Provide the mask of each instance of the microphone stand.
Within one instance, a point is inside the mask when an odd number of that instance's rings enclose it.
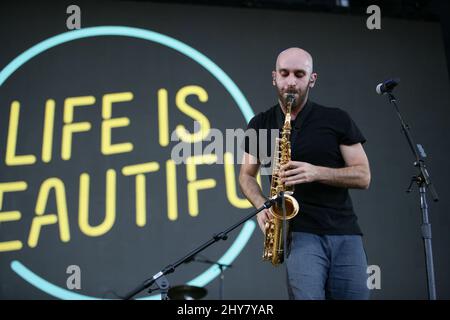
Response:
[[[162,292],[162,299],[168,299],[166,294],[169,286],[165,275],[173,273],[178,266],[188,261],[192,260],[193,257],[213,244],[221,240],[227,240],[228,236],[228,233],[232,231],[264,209],[268,209],[273,205],[277,198],[277,196],[266,201],[263,206],[255,210],[250,214],[242,219],[238,222],[225,230],[217,234],[214,234],[212,238],[201,245],[183,257],[172,264],[169,264],[160,271],[131,291],[122,298],[126,300],[132,299],[136,295],[145,289],[149,288],[149,293],[157,289],[150,288],[156,282],[157,285]]]
[[[219,300],[223,300],[224,294],[224,269],[226,268],[230,268],[233,266],[229,264],[224,264],[214,261],[212,261],[208,259],[200,259],[196,257],[193,257],[192,260],[197,262],[204,263],[212,265],[216,265],[219,267],[220,271],[220,275],[219,292]]]
[[[439,198],[433,185],[426,167],[425,162],[426,155],[422,145],[414,143],[410,133],[410,127],[406,125],[400,112],[395,98],[391,92],[392,91],[386,91],[390,102],[394,107],[399,119],[401,123],[402,130],[406,138],[414,157],[414,161],[413,164],[418,170],[417,174],[412,177],[410,184],[406,192],[411,193],[414,182],[419,186],[420,203],[422,214],[422,224],[421,229],[425,252],[427,277],[428,296],[429,300],[436,300],[436,293],[434,269],[433,261],[431,225],[429,221],[427,200],[426,196],[426,192],[429,191],[434,201],[437,202]]]
[[[280,194],[281,203],[283,214],[283,259],[285,263],[287,260],[287,228],[286,211],[285,200],[284,191],[281,191]]]

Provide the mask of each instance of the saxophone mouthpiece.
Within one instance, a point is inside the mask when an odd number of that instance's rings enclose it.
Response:
[[[286,102],[291,105],[291,106],[295,104],[295,94],[291,93],[287,93],[289,94],[286,94]]]

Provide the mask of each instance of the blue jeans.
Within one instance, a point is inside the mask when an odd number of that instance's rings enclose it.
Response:
[[[292,238],[289,256],[286,261],[288,290],[289,298],[302,300],[309,299],[319,300],[328,299],[355,299],[360,300],[369,299],[369,290],[367,286],[367,259],[360,235],[318,235],[301,232],[292,232]]]

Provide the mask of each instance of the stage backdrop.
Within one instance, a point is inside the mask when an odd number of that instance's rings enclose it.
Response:
[[[412,158],[395,113],[386,98],[375,93],[376,84],[389,77],[401,77],[401,83],[395,90],[399,104],[417,142],[423,144],[428,154],[427,162],[441,202],[430,204],[437,292],[439,298],[450,298],[449,254],[450,234],[449,172],[448,157],[449,83],[439,24],[382,18],[382,30],[369,30],[366,26],[367,15],[353,16],[282,11],[124,2],[77,3],[81,10],[81,30],[69,31],[66,26],[68,2],[44,4],[0,4],[0,297],[34,299],[63,298],[117,298],[251,212],[251,208],[240,192],[237,180],[239,165],[235,163],[236,148],[222,156],[218,150],[203,148],[203,154],[179,163],[174,160],[173,148],[182,140],[189,146],[208,145],[208,134],[215,128],[220,130],[244,128],[251,117],[276,103],[271,76],[277,54],[286,47],[299,46],[311,52],[319,78],[311,96],[313,101],[348,111],[368,139],[365,145],[372,171],[372,181],[369,191],[351,191],[369,260],[373,299],[423,299],[427,297],[419,199],[416,187],[410,195],[405,193],[414,171]],[[228,240],[219,242],[202,253],[203,258],[233,265],[223,273],[224,299],[287,299],[284,267],[275,268],[261,260],[263,238],[253,219],[230,233]],[[172,286],[188,283],[207,288],[209,299],[219,299],[218,266],[197,262],[180,265],[168,278]],[[267,178],[261,180],[267,194]],[[144,292],[139,297],[152,296]]]

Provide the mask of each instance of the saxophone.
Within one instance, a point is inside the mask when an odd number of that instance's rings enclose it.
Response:
[[[272,180],[271,181],[270,198],[275,198],[281,191],[284,194],[286,215],[284,217],[282,206],[275,204],[270,207],[272,218],[265,224],[265,238],[264,245],[263,260],[267,260],[276,266],[284,262],[284,232],[288,233],[288,223],[284,219],[289,220],[295,217],[298,213],[299,209],[299,205],[297,201],[292,195],[294,190],[294,186],[286,186],[281,180],[279,174],[281,166],[289,162],[291,158],[291,146],[290,142],[291,122],[291,109],[295,99],[294,94],[287,94],[287,109],[284,124],[282,129],[281,138],[277,137],[275,141],[275,145],[273,159]],[[282,230],[286,227],[285,231]]]

